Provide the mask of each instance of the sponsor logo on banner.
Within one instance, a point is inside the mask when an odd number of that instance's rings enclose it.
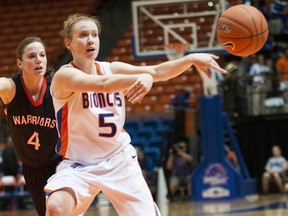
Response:
[[[221,185],[227,184],[228,182],[228,177],[227,173],[222,164],[218,163],[213,163],[215,164],[212,164],[206,169],[205,174],[203,178],[203,182],[204,184],[208,184],[212,186]]]
[[[202,191],[202,197],[205,198],[217,198],[226,197],[230,196],[230,190],[224,187],[225,185],[227,188],[229,178],[225,169],[222,164],[218,163],[214,163],[214,164],[209,165],[205,172],[203,179],[203,184],[205,185],[209,185],[208,189]]]

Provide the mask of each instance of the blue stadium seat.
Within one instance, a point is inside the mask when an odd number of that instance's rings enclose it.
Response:
[[[131,143],[135,148],[139,147],[144,151],[147,149],[149,144],[146,139],[142,138],[136,138],[132,140]]]
[[[163,145],[165,141],[163,137],[159,135],[154,135],[154,137],[153,135],[149,141],[149,147],[154,148],[159,148],[161,150]]]
[[[137,119],[132,119],[134,120],[130,119],[132,120],[127,120],[124,125],[124,129],[130,134],[131,133],[136,133],[142,126],[142,121]]]
[[[132,141],[137,138],[137,132],[133,131],[135,130],[131,130],[126,132],[130,135],[131,141]]]
[[[161,136],[166,136],[167,133],[172,131],[175,129],[173,128],[172,128],[168,125],[161,124],[154,132],[154,134]]]
[[[151,158],[153,163],[154,167],[158,167],[160,163],[160,159],[161,155],[160,150],[157,148],[151,148],[149,147],[144,150],[145,154],[145,155],[147,158]]]
[[[143,120],[143,126],[146,128],[150,128],[154,130],[155,130],[160,127],[161,122],[159,118],[147,118]]]
[[[142,127],[137,133],[137,138],[144,138],[148,143],[154,134],[154,131],[152,129],[148,128],[146,128]]]
[[[161,125],[162,129],[168,131],[173,130],[174,128],[175,121],[175,117],[173,116],[170,116],[162,118]]]

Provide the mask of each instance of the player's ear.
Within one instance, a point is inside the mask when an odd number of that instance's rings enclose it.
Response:
[[[19,69],[22,69],[22,64],[21,60],[17,59],[17,61],[16,62]]]
[[[71,46],[71,41],[69,39],[65,39],[64,43],[66,47],[66,48],[70,50]]]

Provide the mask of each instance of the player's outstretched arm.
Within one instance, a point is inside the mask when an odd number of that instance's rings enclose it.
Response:
[[[225,74],[226,71],[220,67],[216,61],[219,57],[215,55],[211,54],[201,53],[194,54],[190,54],[183,57],[179,59],[162,63],[157,65],[151,66],[135,66],[121,62],[111,62],[111,69],[114,74],[136,74],[147,73],[152,75],[154,82],[161,81],[165,81],[175,77],[179,75],[184,72],[193,65],[197,67],[198,70],[203,71],[208,73],[207,68],[211,68]]]
[[[86,92],[90,91],[97,92],[114,92],[128,90],[128,97],[130,102],[134,103],[141,102],[144,96],[148,93],[152,86],[153,82],[152,76],[148,74],[130,75],[121,75],[101,76],[97,75],[87,74],[75,68],[63,68],[56,72],[52,81],[51,87],[51,91],[54,97],[59,99],[63,99],[67,98],[75,92]]]
[[[4,104],[9,104],[14,97],[16,92],[16,87],[14,82],[9,78],[1,77],[0,80],[0,97],[2,100]]]

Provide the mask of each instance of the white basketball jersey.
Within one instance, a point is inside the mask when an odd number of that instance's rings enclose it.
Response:
[[[124,131],[123,127],[125,120],[125,101],[123,92],[106,93],[92,92],[76,92],[68,98],[64,100],[59,100],[52,95],[56,115],[58,132],[60,136],[60,139],[56,147],[56,151],[65,158],[81,162],[92,163],[96,163],[109,158],[119,152],[130,143],[131,139],[127,132]],[[95,62],[98,71],[104,75],[111,75],[110,64],[107,62]],[[74,67],[72,63],[61,67]]]

